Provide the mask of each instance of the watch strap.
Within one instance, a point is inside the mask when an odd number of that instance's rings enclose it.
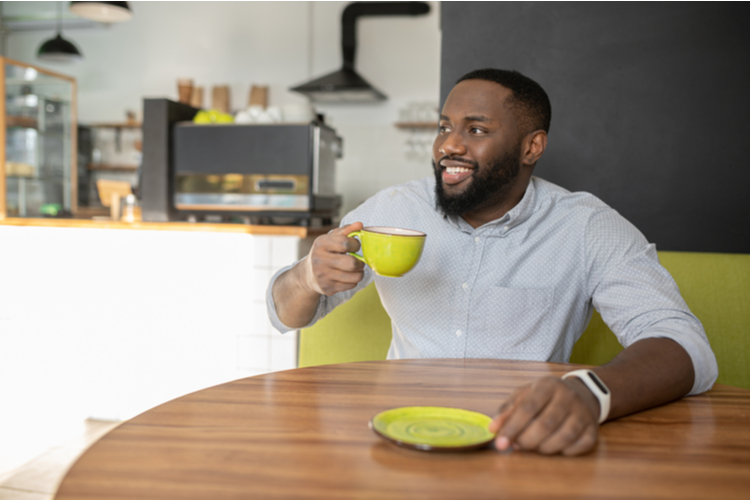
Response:
[[[593,371],[586,369],[581,369],[566,373],[560,378],[565,379],[571,377],[575,377],[580,379],[594,395],[599,402],[600,412],[598,421],[599,425],[607,419],[609,413],[611,401],[611,393],[609,389]]]

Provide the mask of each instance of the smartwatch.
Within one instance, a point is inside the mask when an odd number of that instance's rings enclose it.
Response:
[[[593,371],[586,369],[580,369],[565,374],[560,378],[565,379],[571,377],[576,377],[580,379],[594,395],[598,400],[600,408],[600,413],[598,421],[599,425],[607,419],[610,409],[611,393],[607,387],[597,375]]]

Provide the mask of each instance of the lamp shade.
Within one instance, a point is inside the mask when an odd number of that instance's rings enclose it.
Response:
[[[82,59],[82,55],[76,46],[72,43],[64,38],[58,33],[56,37],[46,41],[41,45],[36,56],[42,60],[52,62],[60,62],[64,63],[71,62],[80,62]]]
[[[352,69],[346,67],[332,73],[290,89],[305,95],[313,102],[324,103],[344,102],[353,103],[377,102],[387,99],[385,95],[371,85]]]
[[[106,23],[115,23],[130,20],[133,16],[132,12],[127,2],[123,1],[71,1],[69,10],[80,17],[91,20]]]

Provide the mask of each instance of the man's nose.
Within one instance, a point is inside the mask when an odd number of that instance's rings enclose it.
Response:
[[[438,149],[440,153],[447,156],[451,156],[462,155],[466,153],[466,148],[460,135],[454,131],[448,135]]]

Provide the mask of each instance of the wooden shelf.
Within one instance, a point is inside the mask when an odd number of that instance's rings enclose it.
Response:
[[[395,123],[396,128],[407,129],[437,129],[438,124],[434,122],[399,122]]]
[[[131,122],[101,122],[97,123],[81,124],[94,128],[141,128],[143,123],[135,121]]]
[[[7,115],[6,118],[6,127],[20,127],[38,129],[38,122],[36,118],[30,117]]]
[[[77,208],[76,218],[81,219],[91,219],[92,221],[94,217],[110,216],[110,209],[106,207],[100,206],[80,206],[80,204]]]
[[[136,165],[122,165],[110,164],[94,163],[90,163],[85,167],[89,170],[106,171],[112,171],[135,172],[139,167]]]

